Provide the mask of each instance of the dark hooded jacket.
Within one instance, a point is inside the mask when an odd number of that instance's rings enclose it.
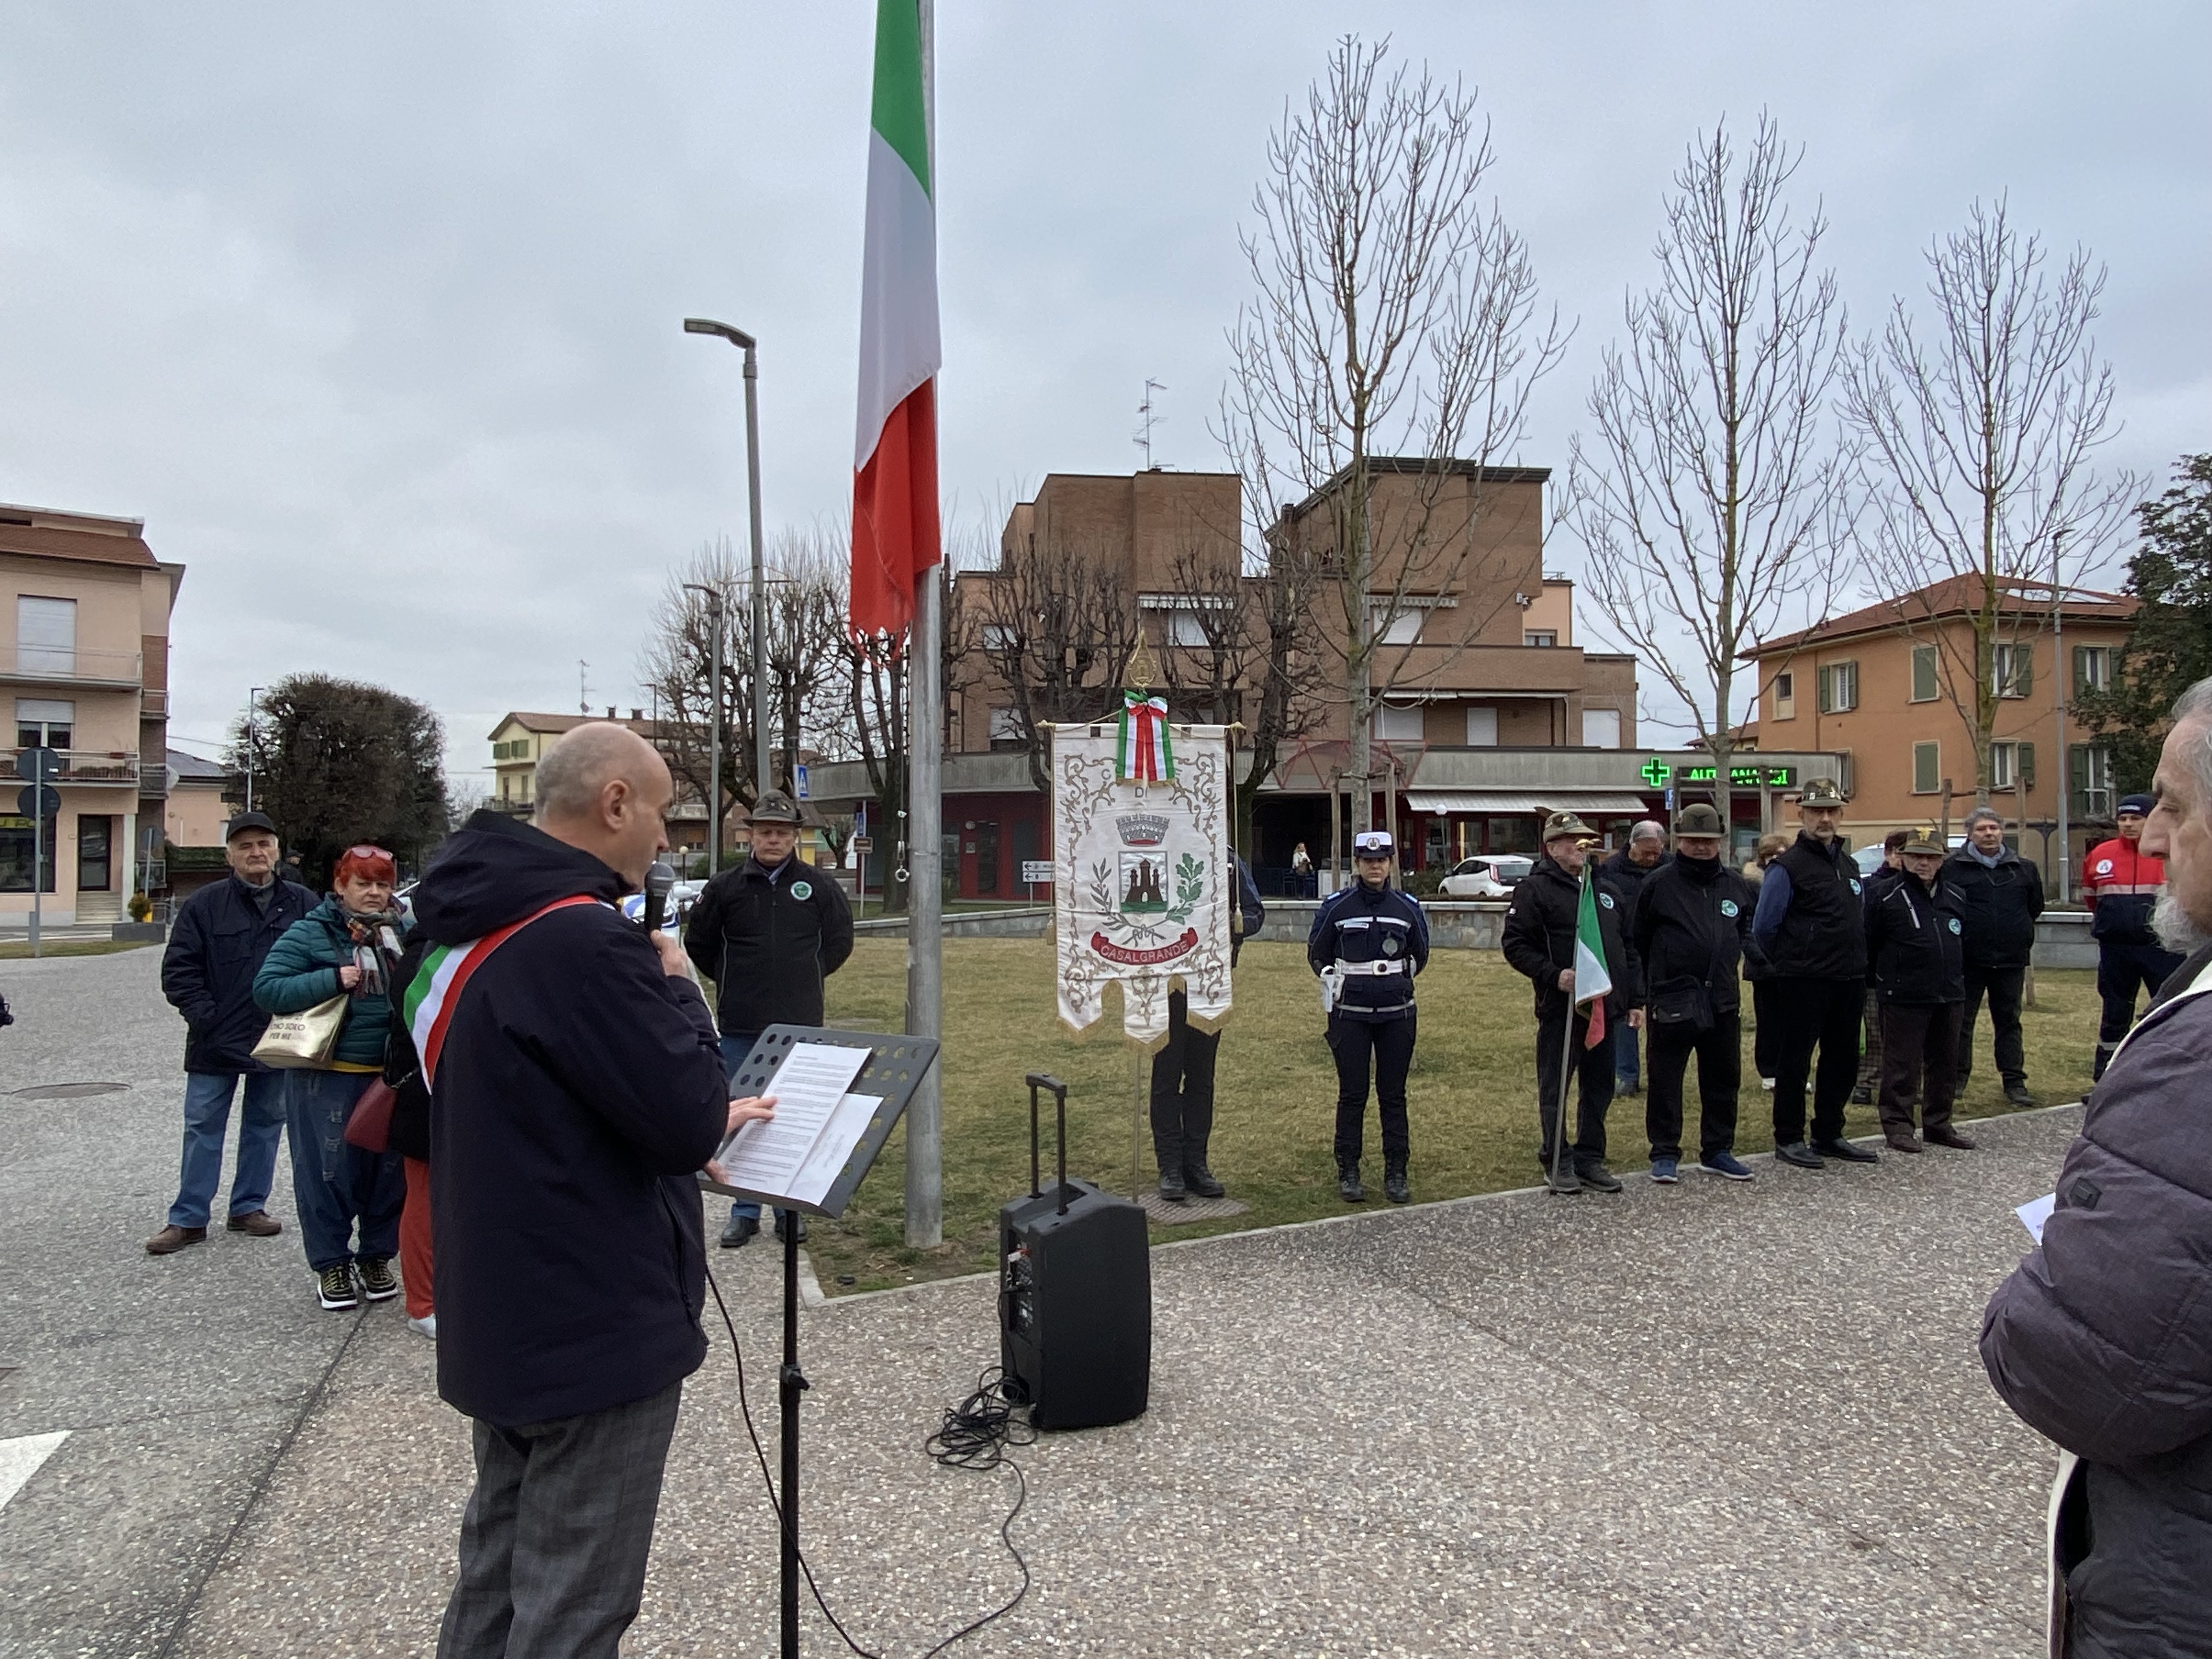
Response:
[[[1931,887],[1906,872],[1883,872],[1866,881],[1863,906],[1871,985],[1881,1002],[1912,1006],[1959,1003],[1965,1000],[1962,908],[1958,890],[1941,870]]]
[[[2205,1069],[2212,1061],[2212,988],[2209,945],[2185,961],[2115,1055],[2094,1091],[2057,1179],[2057,1202],[2040,1241],[1990,1299],[1981,1334],[1981,1355],[1995,1389],[2027,1424],[2083,1460],[2060,1518],[2060,1560],[2072,1609],[2066,1653],[2075,1656],[2201,1655],[2207,1651],[2206,1564],[2212,1561],[2212,1117],[2205,1113]]]
[[[654,1396],[696,1370],[704,1358],[702,1204],[694,1176],[717,1149],[726,1125],[727,1090],[712,1018],[696,985],[666,975],[651,942],[614,908],[629,884],[595,857],[500,814],[480,811],[439,850],[413,896],[417,939],[434,947],[473,941],[575,894],[603,901],[556,910],[514,932],[475,969],[450,1012],[431,1082],[430,1150],[441,1397],[465,1414],[510,1428],[597,1411]]]

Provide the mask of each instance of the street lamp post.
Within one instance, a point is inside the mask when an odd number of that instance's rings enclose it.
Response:
[[[756,793],[772,786],[766,653],[767,619],[757,398],[757,374],[756,338],[731,325],[707,319],[690,318],[684,322],[684,332],[721,337],[743,351],[744,389],[750,550],[750,621],[755,748]]]
[[[2059,855],[2057,872],[2059,904],[2071,902],[2071,868],[2069,810],[2070,776],[2066,719],[2069,682],[2063,644],[2061,556],[2065,532],[2062,530],[2053,535],[2052,616],[2054,646],[2053,681],[2056,736],[2053,770]]]
[[[684,588],[706,595],[712,632],[710,680],[710,773],[708,876],[718,872],[722,818],[721,780],[724,726],[720,696],[723,676],[725,622],[725,597],[720,586],[686,583]]]

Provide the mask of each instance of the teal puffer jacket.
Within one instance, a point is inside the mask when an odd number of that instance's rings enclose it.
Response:
[[[338,900],[331,896],[283,933],[272,946],[253,982],[254,1001],[272,1015],[307,1010],[339,994],[338,968],[354,962],[353,950]],[[391,1017],[388,999],[381,994],[354,995],[332,1060],[345,1066],[382,1066]]]

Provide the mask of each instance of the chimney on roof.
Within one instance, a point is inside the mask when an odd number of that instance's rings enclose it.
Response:
[[[617,706],[606,706],[606,718],[611,720],[617,719]]]
[[[630,712],[630,718],[632,721],[641,721],[644,720],[645,712],[643,708],[634,707]]]

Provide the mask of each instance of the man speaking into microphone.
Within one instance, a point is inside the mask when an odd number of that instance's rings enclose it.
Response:
[[[615,905],[639,887],[660,849],[673,787],[663,758],[627,728],[594,722],[572,729],[541,760],[532,824],[480,811],[439,850],[412,898],[419,937],[431,942],[403,1003],[431,1097],[432,1211],[438,1254],[439,1393],[471,1422],[477,1482],[461,1522],[459,1575],[440,1630],[440,1659],[611,1659],[639,1608],[665,1463],[684,1379],[704,1359],[702,1205],[694,1176],[739,1122],[770,1115],[767,1101],[729,1099],[713,1019],[673,940],[623,921]]]

